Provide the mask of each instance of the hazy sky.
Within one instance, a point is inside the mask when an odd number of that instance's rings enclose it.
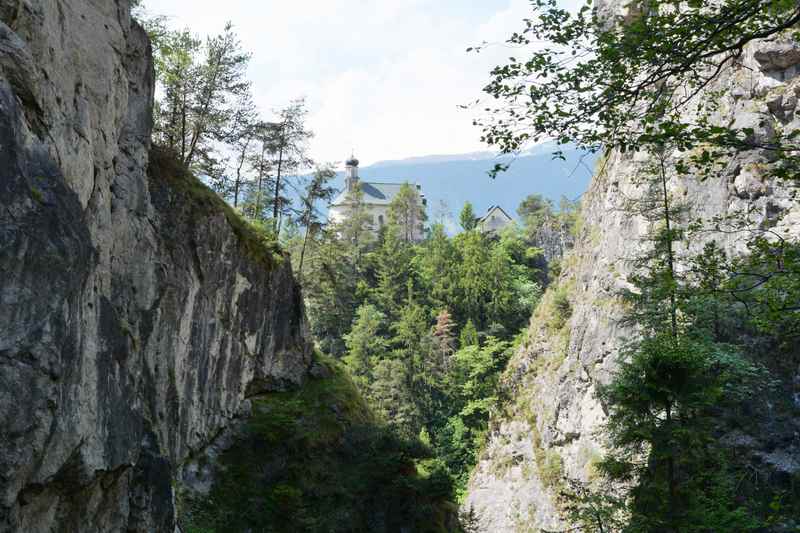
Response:
[[[167,15],[173,27],[187,27],[201,35],[219,32],[228,19],[233,22],[245,48],[253,53],[250,71],[257,103],[265,112],[282,106],[295,97],[306,96],[310,111],[310,125],[316,135],[312,143],[312,156],[319,161],[342,161],[354,150],[363,163],[421,155],[459,153],[486,149],[479,141],[480,131],[471,124],[474,113],[457,108],[479,97],[491,67],[509,55],[509,50],[501,45],[481,54],[465,53],[466,48],[485,41],[500,43],[513,31],[521,28],[522,19],[530,12],[528,0],[145,0],[145,6],[151,14]]]

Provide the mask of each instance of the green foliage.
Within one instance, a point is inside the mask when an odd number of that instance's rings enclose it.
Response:
[[[449,308],[455,300],[457,292],[457,280],[455,269],[458,263],[458,253],[454,244],[445,233],[444,227],[440,224],[436,224],[431,228],[429,236],[415,255],[414,260],[414,270],[418,273],[419,283],[424,294],[426,294],[431,306],[435,309]]]
[[[728,277],[731,267],[714,243],[708,244],[702,254],[687,261],[691,268],[680,268],[676,248],[687,236],[681,225],[682,210],[669,195],[663,165],[639,205],[641,213],[654,223],[648,239],[652,247],[636,260],[637,271],[629,278],[634,288],[625,294],[628,306],[626,321],[636,326],[638,334],[620,354],[620,366],[609,385],[598,388],[598,396],[608,412],[609,453],[597,464],[606,488],[572,488],[570,509],[573,517],[594,532],[603,516],[617,524],[623,532],[741,532],[758,530],[764,525],[753,502],[743,497],[741,465],[732,451],[718,441],[722,413],[735,411],[745,402],[770,391],[765,369],[742,355],[742,349],[751,344],[733,333],[742,326],[739,305],[744,294],[733,304],[726,293],[729,282],[736,288],[741,276]],[[631,487],[627,498],[603,497],[598,491],[625,484]],[[791,289],[780,284],[775,294],[786,295]]]
[[[460,345],[462,349],[469,346],[478,346],[479,344],[478,332],[474,324],[470,318],[464,327],[461,332],[460,339]]]
[[[376,301],[389,317],[397,318],[406,299],[408,290],[408,284],[412,277],[412,259],[414,255],[413,245],[402,236],[400,230],[392,224],[387,230],[381,247],[375,258],[378,281],[373,293]]]
[[[313,380],[297,391],[271,394],[255,399],[252,416],[241,439],[220,457],[222,467],[207,498],[188,498],[183,505],[182,530],[219,533],[248,531],[281,532],[350,532],[397,531],[406,526],[420,532],[443,533],[447,531],[447,516],[453,513],[446,502],[452,496],[448,477],[437,463],[428,459],[429,452],[418,442],[400,439],[376,423],[370,411],[343,369],[333,361],[321,360],[333,377]],[[417,463],[424,465],[417,474]]]
[[[564,327],[572,314],[572,309],[567,289],[561,285],[553,293],[551,304],[552,306],[552,314],[550,322],[548,324],[551,330],[558,331]]]
[[[359,308],[351,331],[344,338],[348,353],[343,359],[350,374],[362,391],[367,391],[373,376],[373,367],[385,353],[388,344],[379,334],[383,328],[384,315],[372,305],[366,304]]]
[[[724,102],[718,93],[708,90],[726,69],[743,57],[745,45],[754,40],[772,37],[798,26],[800,9],[792,0],[724,0],[717,2],[654,0],[630,6],[624,20],[596,9],[589,0],[574,14],[555,0],[536,0],[522,30],[511,35],[506,43],[516,51],[506,64],[495,67],[485,92],[500,103],[487,114],[489,118],[477,120],[484,130],[483,140],[511,154],[530,142],[550,138],[561,144],[573,143],[590,150],[613,149],[636,151],[653,146],[671,145],[690,154],[684,168],[695,167],[702,176],[710,176],[735,152],[767,146],[775,163],[770,169],[777,177],[798,177],[797,155],[800,150],[797,132],[787,134],[777,131],[766,140],[751,128],[715,124],[712,119]]]
[[[476,344],[464,346],[453,355],[450,371],[446,377],[443,386],[447,393],[446,411],[440,422],[436,426],[434,448],[438,456],[447,464],[455,479],[458,496],[464,495],[469,477],[470,468],[477,460],[477,454],[483,444],[490,414],[497,402],[497,391],[499,378],[511,355],[511,343],[489,336],[482,347]]]
[[[477,218],[475,214],[473,206],[470,202],[466,202],[460,213],[459,219],[461,227],[465,231],[471,231],[475,229],[477,225]]]
[[[395,434],[408,439],[426,435],[447,478],[454,482],[458,496],[463,496],[469,473],[481,445],[496,398],[498,379],[510,356],[512,338],[526,323],[530,312],[541,295],[530,247],[519,230],[513,227],[492,238],[471,230],[449,239],[441,225],[434,225],[424,241],[417,243],[404,228],[408,220],[394,214],[376,239],[370,237],[357,193],[352,198],[351,215],[335,230],[312,237],[316,241],[309,246],[308,269],[304,283],[312,328],[325,349],[342,356],[353,378],[377,415]]]
[[[415,241],[423,235],[424,227],[424,223],[427,218],[423,204],[418,190],[408,183],[404,183],[398,192],[392,200],[388,211],[389,223],[391,227],[396,228],[397,236],[406,243],[410,243]]]
[[[517,209],[517,213],[522,220],[529,231],[534,231],[545,224],[554,217],[554,207],[552,201],[543,197],[538,194],[531,194],[522,201]]]
[[[301,199],[303,207],[299,221],[305,229],[299,256],[299,263],[297,269],[298,278],[302,284],[303,276],[303,269],[306,251],[309,243],[314,243],[314,236],[322,231],[324,227],[323,218],[317,207],[317,203],[330,201],[336,190],[330,186],[330,182],[335,176],[335,172],[332,167],[317,168]]]

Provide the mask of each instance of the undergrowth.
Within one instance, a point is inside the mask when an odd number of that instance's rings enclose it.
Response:
[[[184,502],[183,530],[187,533],[266,532],[391,532],[404,530],[435,533],[458,531],[449,480],[441,471],[418,468],[431,454],[419,441],[404,441],[379,424],[342,367],[336,362],[318,357],[320,363],[328,368],[331,377],[311,380],[297,391],[267,394],[254,400],[253,413],[242,438],[220,458],[222,467],[210,494],[204,498],[190,498]]]

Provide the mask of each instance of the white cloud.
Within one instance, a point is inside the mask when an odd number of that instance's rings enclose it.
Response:
[[[223,11],[218,0],[146,0],[150,12],[169,15],[174,26],[187,26],[200,35],[218,32],[227,19],[234,23],[245,47],[254,53],[250,71],[258,103],[265,112],[305,95],[311,112],[310,123],[316,134],[312,144],[313,156],[322,161],[342,160],[353,147],[364,162],[437,153],[458,153],[482,149],[479,131],[471,125],[472,114],[456,107],[479,97],[490,68],[508,54],[502,46],[481,54],[466,54],[465,49],[484,40],[499,41],[521,26],[521,21],[530,8],[527,0],[483,0],[476,6],[462,0],[300,0],[288,2],[241,0],[226,0]]]

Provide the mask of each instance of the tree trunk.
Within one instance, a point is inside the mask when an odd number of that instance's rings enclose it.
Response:
[[[299,282],[302,286],[303,278],[303,270],[304,258],[306,250],[308,240],[310,232],[310,227],[309,218],[306,218],[306,229],[301,250],[300,259],[298,269],[298,276]]]
[[[186,146],[187,124],[187,90],[185,86],[182,89],[181,121],[181,162],[185,164]]]
[[[234,208],[238,207],[238,201],[240,189],[241,181],[241,172],[246,158],[247,150],[251,141],[252,140],[248,137],[241,151],[239,164],[237,168],[235,184],[234,185]]]
[[[279,209],[280,193],[282,173],[283,155],[284,147],[283,128],[281,134],[279,151],[277,171],[275,185],[275,190],[273,210],[273,227],[277,236],[279,230],[278,219]]]
[[[671,221],[671,214],[667,184],[665,162],[663,152],[660,155],[661,178],[663,207],[663,211],[666,229],[666,241],[670,287],[670,308],[671,332],[673,339],[677,339],[678,334],[677,321],[677,300],[675,290],[675,262],[673,244],[673,237],[671,233],[672,226]]]

